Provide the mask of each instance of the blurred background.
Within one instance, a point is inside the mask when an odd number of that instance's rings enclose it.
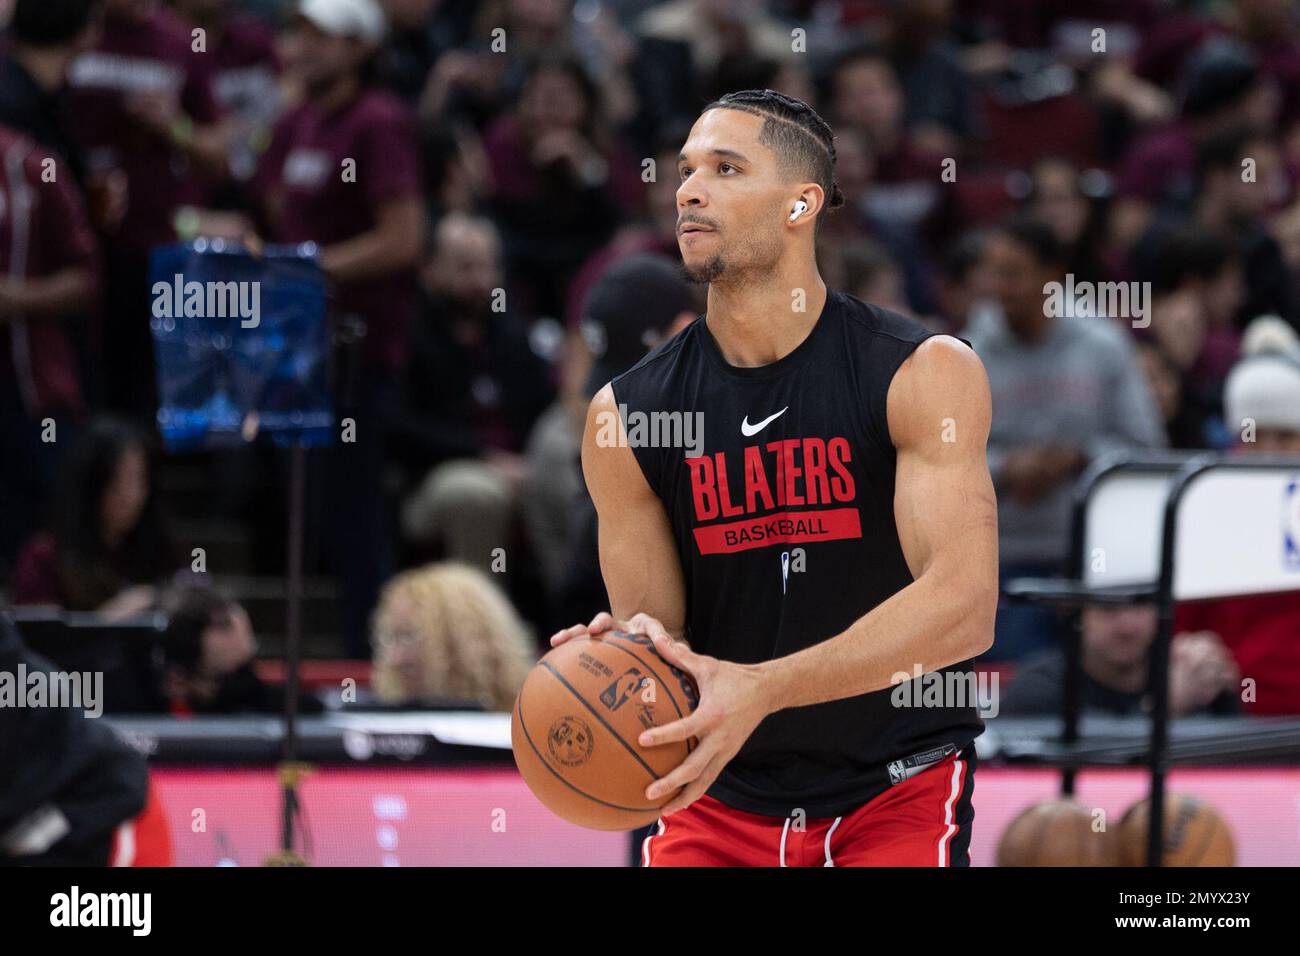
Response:
[[[598,387],[703,312],[703,292],[677,273],[675,157],[701,107],[726,91],[769,87],[809,102],[833,126],[844,205],[822,223],[817,260],[828,285],[970,340],[987,366],[995,398],[989,462],[998,488],[1003,575],[1057,576],[1067,563],[1070,487],[1092,461],[1122,451],[1300,452],[1300,7],[1286,0],[577,0],[302,0],[0,0],[0,597],[28,644],[88,653],[96,669],[128,675],[108,688],[113,713],[151,716],[141,739],[166,753],[167,722],[280,712],[285,678],[286,457],[269,445],[176,454],[161,446],[147,271],[151,248],[196,237],[317,245],[329,287],[337,417],[355,422],[354,440],[307,452],[302,681],[305,711],[506,710],[549,633],[607,608],[577,453],[586,402]],[[1300,715],[1300,597],[1287,593],[1180,608],[1171,666],[1174,715]],[[1059,704],[1061,620],[1041,608],[1005,607],[982,668],[1003,678],[1002,712],[1051,715]],[[1152,609],[1090,611],[1083,623],[1089,706],[1112,715],[1142,713]],[[361,863],[397,860],[395,825],[429,797],[395,796],[377,782],[367,820],[386,834]],[[1129,282],[1125,307],[1082,296],[1059,316],[1043,305],[1050,282],[1075,290]],[[172,778],[185,808],[216,792],[216,779]],[[348,759],[369,759],[387,738],[339,734]],[[213,839],[183,859],[206,864],[239,856]],[[230,792],[278,792],[266,774]],[[1243,672],[1259,682],[1257,699],[1239,700]],[[251,845],[275,831],[273,812]],[[0,823],[24,808],[15,795]]]

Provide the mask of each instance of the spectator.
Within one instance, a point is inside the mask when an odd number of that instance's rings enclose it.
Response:
[[[30,138],[68,163],[75,180],[80,183],[85,177],[84,161],[65,117],[63,98],[69,68],[78,53],[90,45],[101,11],[100,0],[15,0],[8,29],[9,49],[0,55],[0,123]]]
[[[472,702],[490,710],[509,711],[534,660],[532,637],[502,591],[481,571],[452,563],[425,566],[399,575],[385,586],[375,615],[373,631],[374,657],[372,688],[379,700],[392,703]]]
[[[256,674],[257,641],[246,610],[239,604],[210,587],[186,586],[167,594],[161,604],[168,621],[164,637],[165,691],[172,714],[183,716],[199,714],[282,713],[285,707],[284,688],[263,682]],[[324,708],[319,700],[306,694],[298,699],[299,713],[320,713]]]
[[[605,125],[597,88],[576,59],[562,55],[546,55],[531,67],[514,109],[489,127],[484,138],[494,185],[489,209],[502,230],[508,266],[527,312],[555,317],[562,316],[567,280],[597,248],[603,245],[624,218],[638,213],[644,201],[639,162],[626,145]]]
[[[1184,604],[1177,609],[1176,622],[1179,629],[1208,631],[1220,636],[1234,656],[1243,676],[1254,682],[1252,693],[1245,698],[1245,712],[1260,715],[1300,714],[1300,603],[1292,591],[1264,595],[1228,598]],[[1236,441],[1235,451],[1241,455],[1300,454],[1300,337],[1277,317],[1264,317],[1251,324],[1243,341],[1242,358],[1228,378],[1225,393],[1227,424]]]
[[[1144,252],[1152,260],[1142,266],[1141,273],[1152,277],[1151,323],[1144,332],[1158,348],[1161,356],[1176,368],[1182,394],[1177,417],[1179,430],[1168,434],[1175,447],[1222,447],[1225,442],[1221,429],[1223,383],[1237,356],[1241,336],[1234,323],[1245,297],[1241,260],[1233,240],[1222,234],[1187,225],[1163,236],[1154,233]]]
[[[275,47],[275,37],[258,19],[231,10],[231,0],[176,0],[176,11],[192,27],[202,31],[203,50],[211,66],[211,83],[214,97],[226,117],[227,159],[230,173],[238,182],[247,180],[254,174],[258,154],[265,146],[283,103],[279,87],[280,62]]]
[[[689,46],[691,63],[699,80],[714,72],[723,58],[728,55],[782,61],[794,58],[789,30],[754,0],[670,0],[646,10],[637,21],[637,32],[645,37],[679,42]]]
[[[864,199],[866,211],[874,218],[894,227],[920,233],[932,226],[940,210],[941,168],[943,157],[919,143],[904,123],[905,99],[900,80],[890,59],[876,47],[860,45],[843,54],[836,64],[831,79],[830,109],[838,138],[850,129],[864,133],[873,158],[872,185]]]
[[[474,4],[452,0],[384,0],[383,8],[390,28],[377,63],[380,84],[400,97],[412,108],[416,107],[434,69],[447,56],[455,57],[468,40]]]
[[[817,251],[819,263],[824,263],[824,275],[829,283],[842,289],[844,282],[844,252],[865,238],[880,244],[888,254],[902,269],[909,312],[927,314],[937,309],[931,288],[933,282],[931,256],[922,236],[910,222],[894,222],[882,217],[890,215],[889,207],[878,208],[879,188],[875,182],[876,159],[865,132],[850,128],[835,134],[837,179],[843,196],[844,212],[818,224]]]
[[[502,285],[501,254],[496,232],[488,221],[454,214],[440,222],[422,278],[428,301],[414,340],[413,358],[392,428],[392,444],[398,460],[417,476],[418,486],[403,507],[402,526],[407,538],[418,545],[443,544],[446,557],[486,569],[494,563],[493,550],[511,543],[522,469],[520,453],[533,423],[552,398],[549,364],[535,351],[525,322],[513,310],[498,311],[496,292]]]
[[[62,158],[13,130],[0,125],[0,159],[6,172],[0,207],[0,503],[0,580],[4,580],[20,546],[34,529],[56,478],[63,449],[71,442],[84,404],[76,354],[68,325],[74,316],[91,308],[97,285],[94,239],[70,168],[57,175]],[[47,176],[50,168],[57,170],[52,180]]]
[[[1155,337],[1136,338],[1137,352],[1145,380],[1158,409],[1172,448],[1193,449],[1205,447],[1206,425],[1198,416],[1192,401],[1189,397],[1187,378],[1177,359]]]
[[[1083,710],[1121,716],[1150,710],[1148,690],[1148,656],[1158,628],[1155,607],[1148,605],[1121,608],[1091,607],[1082,610],[1082,634]],[[1215,634],[1204,632],[1177,634],[1171,643],[1169,665],[1169,712],[1174,718],[1196,714],[1231,714],[1240,711],[1238,697],[1240,674],[1224,643]],[[1065,655],[1057,648],[1030,657],[1017,666],[1000,711],[1005,714],[1060,714],[1065,674]]]
[[[1089,461],[1109,451],[1165,446],[1159,414],[1143,379],[1127,332],[1108,319],[1078,317],[1072,309],[1057,317],[1045,299],[1048,283],[1063,281],[1063,250],[1050,229],[1034,219],[1012,218],[997,231],[989,243],[988,254],[1001,314],[983,313],[966,334],[983,361],[991,383],[994,413],[989,440],[989,465],[999,497],[1000,550],[1003,576],[1048,576],[1062,572],[1066,555],[1072,483]],[[993,654],[1008,659],[1051,641],[1050,613],[1037,608],[1013,607],[1000,612]]]
[[[689,126],[672,126],[663,133],[653,153],[654,177],[647,186],[645,211],[641,216],[621,226],[609,242],[586,261],[570,282],[565,311],[566,324],[570,332],[575,332],[581,323],[587,297],[593,284],[618,260],[637,253],[660,254],[674,259],[678,257],[677,234],[678,215],[676,193],[681,181],[677,171],[677,157],[689,133]]]
[[[90,178],[108,183],[124,183],[126,205],[121,221],[110,225],[104,237],[105,325],[97,339],[101,352],[107,406],[152,421],[157,403],[152,342],[149,326],[148,253],[153,245],[176,241],[176,216],[182,207],[202,205],[213,183],[226,173],[226,143],[204,56],[192,51],[190,33],[178,16],[155,0],[106,0],[106,15],[94,45],[75,59],[69,77],[69,102],[73,128],[86,157]]]
[[[994,307],[996,288],[988,265],[987,246],[990,237],[982,231],[973,231],[965,234],[950,244],[942,261],[937,289],[938,317],[948,333],[961,335],[972,321],[977,310],[986,311]]]
[[[409,111],[398,99],[370,85],[374,57],[384,34],[383,15],[374,0],[300,0],[289,70],[305,91],[305,100],[281,118],[254,181],[274,240],[317,243],[321,268],[336,287],[333,305],[336,317],[364,330],[359,359],[338,400],[338,416],[357,423],[353,439],[329,450],[324,492],[328,516],[326,544],[343,589],[342,627],[345,654],[364,657],[368,617],[393,559],[389,543],[391,519],[386,512],[381,486],[388,409],[393,405],[397,380],[409,359],[409,339],[416,306],[415,268],[422,242],[423,208],[414,124]]]
[[[1106,253],[1102,246],[1106,233],[1103,200],[1106,176],[1097,170],[1080,170],[1068,159],[1049,157],[1036,162],[1030,173],[1030,190],[1025,209],[1035,218],[1049,225],[1065,251],[1067,272],[1082,280],[1101,281],[1110,277]]]
[[[421,135],[421,155],[424,181],[423,190],[425,195],[428,221],[435,222],[451,212],[474,214],[485,202],[488,189],[488,164],[481,140],[472,129],[460,124],[425,125]]]
[[[1118,171],[1115,206],[1111,222],[1113,245],[1124,250],[1133,245],[1147,228],[1155,210],[1166,201],[1187,206],[1194,189],[1197,147],[1220,133],[1245,124],[1260,131],[1271,130],[1276,119],[1276,97],[1270,87],[1261,77],[1255,57],[1238,42],[1213,40],[1197,51],[1187,64],[1180,118],[1141,137],[1127,152]]]
[[[1242,128],[1220,134],[1205,142],[1198,151],[1197,166],[1199,185],[1192,218],[1197,227],[1230,237],[1240,254],[1247,292],[1235,319],[1240,329],[1261,314],[1278,314],[1300,330],[1300,309],[1297,305],[1292,277],[1288,271],[1278,243],[1264,228],[1265,215],[1285,203],[1291,191],[1276,144],[1269,138]]]
[[[905,294],[905,281],[903,271],[899,263],[882,244],[865,238],[844,251],[844,280],[840,288],[864,301],[913,317],[912,310]]]
[[[882,45],[896,68],[903,89],[905,106],[904,120],[919,144],[931,152],[946,156],[959,156],[976,132],[971,80],[965,73],[947,37],[953,14],[952,0],[913,0],[886,4],[884,14]]]
[[[68,454],[54,503],[53,532],[40,532],[27,542],[16,567],[13,584],[13,603],[53,605],[71,611],[93,611],[115,620],[144,612],[155,605],[158,587],[178,566],[159,502],[151,440],[146,432],[125,420],[104,416],[89,420]]]
[[[1286,0],[1229,0],[1223,3],[1202,7],[1187,4],[1182,11],[1162,10],[1158,19],[1147,32],[1138,55],[1137,65],[1142,74],[1156,83],[1173,88],[1184,65],[1210,41],[1234,38],[1252,51],[1258,59],[1261,72],[1269,79],[1273,87],[1272,95],[1281,97],[1281,118],[1292,123],[1300,114],[1300,34],[1293,5]]]

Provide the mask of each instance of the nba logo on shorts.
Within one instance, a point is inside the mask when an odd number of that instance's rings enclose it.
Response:
[[[790,552],[782,552],[780,556],[783,581],[783,596],[786,592],[788,580]]]
[[[1284,567],[1290,570],[1300,571],[1300,475],[1287,484],[1284,495],[1283,536],[1283,559]]]

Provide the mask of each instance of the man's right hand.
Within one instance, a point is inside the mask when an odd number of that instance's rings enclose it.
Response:
[[[675,639],[659,620],[641,612],[626,621],[617,620],[608,612],[600,612],[588,625],[578,624],[554,633],[550,639],[550,647],[556,647],[575,637],[587,637],[598,640],[603,633],[616,630],[628,633],[644,634],[652,638],[660,635],[671,640]]]

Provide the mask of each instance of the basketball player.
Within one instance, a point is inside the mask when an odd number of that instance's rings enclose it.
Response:
[[[648,634],[663,657],[695,677],[700,704],[688,717],[641,734],[643,747],[696,738],[699,744],[681,765],[647,789],[651,801],[676,792],[642,850],[644,865],[967,865],[975,738],[984,729],[973,700],[934,691],[935,671],[961,676],[991,643],[997,594],[996,504],[986,459],[991,397],[982,364],[966,344],[824,286],[813,254],[817,221],[844,201],[834,181],[835,152],[830,128],[809,106],[768,89],[730,94],[704,108],[678,158],[679,246],[687,274],[708,286],[707,313],[603,388],[590,404],[582,451],[585,478],[598,512],[600,560],[613,611],[553,635],[551,644],[619,629]],[[702,421],[702,439],[666,448],[638,424]]]

